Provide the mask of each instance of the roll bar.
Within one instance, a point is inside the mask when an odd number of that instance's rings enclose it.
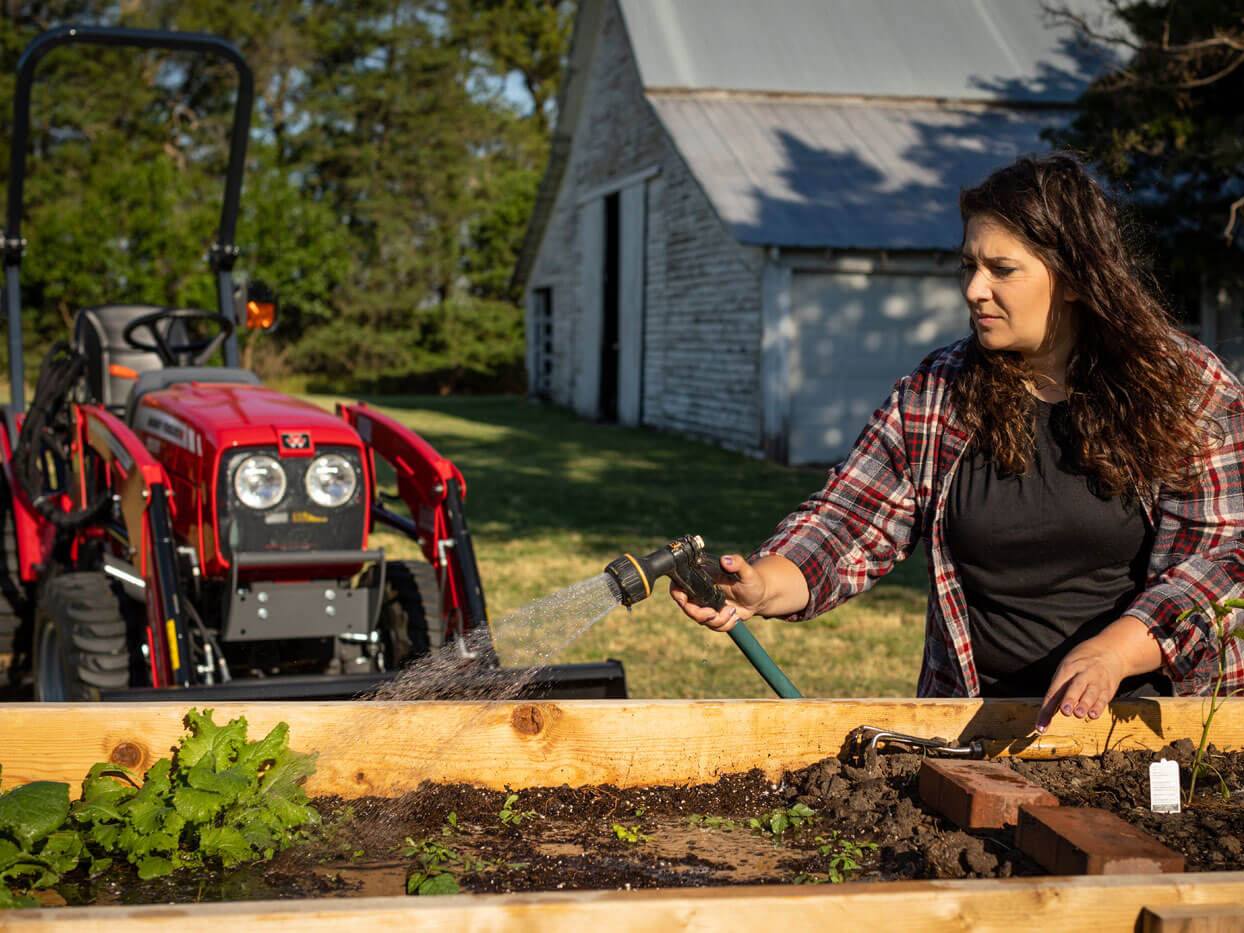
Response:
[[[11,404],[17,411],[25,410],[19,270],[26,242],[21,236],[24,176],[30,117],[30,106],[35,70],[40,60],[49,52],[63,45],[80,44],[187,51],[215,56],[233,64],[239,80],[230,145],[224,197],[216,242],[211,247],[209,262],[216,277],[218,311],[234,321],[232,269],[239,253],[234,241],[254,93],[253,73],[235,44],[208,34],[69,25],[55,27],[35,38],[24,50],[17,65],[6,224],[1,248],[5,270],[4,304],[7,315]],[[225,345],[225,364],[232,367],[238,366],[237,336],[231,336]]]

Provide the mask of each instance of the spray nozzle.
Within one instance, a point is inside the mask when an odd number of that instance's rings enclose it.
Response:
[[[605,570],[617,588],[620,601],[628,607],[651,596],[654,583],[660,576],[668,576],[677,586],[685,591],[692,602],[718,610],[725,605],[725,596],[715,583],[709,568],[718,565],[718,560],[705,552],[703,539],[697,535],[688,535],[677,539],[644,557],[625,554],[608,564]]]

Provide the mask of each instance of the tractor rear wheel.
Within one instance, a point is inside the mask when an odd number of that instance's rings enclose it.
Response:
[[[30,604],[27,587],[21,581],[11,492],[2,472],[0,472],[0,680],[6,672],[15,673],[22,656],[28,654]]]
[[[36,611],[34,633],[34,684],[36,698],[44,702],[96,699],[100,689],[124,688],[130,685],[130,661],[126,622],[118,597],[106,575],[100,572],[76,572],[55,576],[46,585]]]
[[[439,610],[439,590],[434,568],[429,564],[419,561],[394,561],[385,566],[385,589],[378,626],[384,641],[387,664],[392,670],[424,656],[443,643],[443,625]]]

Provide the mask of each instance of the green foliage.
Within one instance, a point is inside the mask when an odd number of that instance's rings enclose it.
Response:
[[[1238,68],[1244,43],[1244,27],[1238,3],[1225,0],[1181,0],[1177,3],[1148,0],[1124,0],[1110,5],[1132,37],[1112,44],[1122,59],[1121,67],[1094,82],[1079,101],[1078,116],[1068,128],[1048,133],[1053,142],[1086,152],[1107,177],[1132,194],[1135,211],[1158,234],[1156,268],[1170,274],[1165,286],[1175,299],[1191,305],[1204,277],[1211,284],[1240,283],[1244,243],[1237,199],[1244,195],[1244,114],[1238,104],[1244,92],[1244,71]],[[1117,33],[1071,15],[1062,2],[1051,5],[1082,32]]]
[[[461,889],[456,876],[466,873],[482,873],[500,868],[521,869],[526,867],[526,863],[495,861],[478,858],[447,845],[434,837],[417,841],[407,836],[402,853],[404,857],[414,859],[416,864],[408,875],[406,884],[407,894],[422,896],[459,893]]]
[[[538,814],[533,810],[520,810],[516,809],[519,794],[508,794],[498,815],[500,821],[503,825],[517,827],[525,820],[535,818]]]
[[[561,0],[515,3],[504,0],[329,0],[314,4],[267,0],[241,5],[215,0],[155,0],[144,4],[41,2],[20,5],[0,23],[0,122],[9,120],[17,56],[39,30],[70,21],[212,32],[236,42],[254,70],[257,96],[237,236],[240,276],[261,279],[281,297],[281,322],[276,332],[243,335],[244,361],[278,377],[291,368],[334,390],[401,388],[407,391],[514,390],[523,384],[522,318],[511,276],[547,157],[554,98],[569,41],[574,4]],[[228,66],[191,56],[134,50],[77,47],[52,53],[41,65],[34,101],[23,232],[31,242],[22,273],[28,353],[65,334],[77,309],[106,301],[215,307],[214,282],[205,260],[217,228],[236,80]],[[525,88],[531,105],[518,104],[506,88]],[[7,134],[0,134],[0,158],[7,158]]]
[[[613,823],[611,828],[614,836],[620,841],[630,844],[639,844],[644,843],[650,840],[651,836],[640,831],[640,827],[637,825],[628,826],[618,823]]]
[[[797,803],[788,808],[779,808],[760,818],[751,818],[748,822],[749,827],[756,831],[771,835],[776,843],[780,843],[783,836],[787,831],[799,829],[815,817],[815,811],[803,803]]]
[[[826,861],[825,873],[801,873],[794,878],[795,884],[841,883],[847,880],[852,873],[861,869],[869,854],[876,851],[879,847],[873,842],[860,842],[843,838],[834,830],[829,836],[819,835],[815,837],[818,852]]]
[[[148,770],[141,785],[127,770],[106,762],[94,765],[83,782],[81,798],[71,804],[66,783],[33,782],[0,794],[0,906],[17,906],[22,899],[12,888],[30,890],[47,887],[84,863],[92,875],[99,874],[120,858],[134,866],[140,879],[156,878],[184,868],[202,867],[209,859],[226,868],[272,856],[304,836],[306,828],[319,824],[319,815],[308,803],[301,784],[314,770],[315,755],[297,753],[288,748],[288,727],[282,722],[260,741],[249,741],[243,717],[218,727],[209,711],[190,710],[186,717],[187,730],[173,758],[160,759]]]
[[[732,819],[720,816],[699,814],[692,814],[686,818],[690,826],[726,832],[732,832],[739,827],[739,823]]]
[[[1185,797],[1185,805],[1191,805],[1199,777],[1205,774],[1212,774],[1218,778],[1220,792],[1224,800],[1229,799],[1230,793],[1224,777],[1208,762],[1207,751],[1214,717],[1230,694],[1224,694],[1222,689],[1226,674],[1229,648],[1232,641],[1244,643],[1244,623],[1233,626],[1229,620],[1236,610],[1244,609],[1244,599],[1235,598],[1210,603],[1207,609],[1196,608],[1180,613],[1178,620],[1183,621],[1193,614],[1207,612],[1212,616],[1212,623],[1215,637],[1217,670],[1210,699],[1210,705],[1203,719],[1201,735],[1191,768],[1190,782]]]

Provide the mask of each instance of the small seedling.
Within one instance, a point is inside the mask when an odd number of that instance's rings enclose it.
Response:
[[[791,807],[783,809],[775,809],[765,816],[758,818],[751,818],[748,822],[749,827],[760,832],[772,835],[774,841],[779,843],[786,832],[791,829],[798,829],[815,817],[815,811],[803,803],[797,803]]]
[[[706,829],[717,830],[725,832],[731,832],[738,828],[739,823],[732,819],[720,816],[700,814],[692,814],[687,818],[689,825]]]
[[[1216,714],[1227,698],[1237,691],[1229,691],[1224,694],[1222,689],[1226,674],[1228,649],[1233,639],[1244,643],[1244,624],[1233,627],[1228,620],[1235,610],[1244,609],[1244,599],[1227,599],[1220,603],[1211,601],[1208,608],[1217,637],[1217,670],[1208,710],[1203,719],[1201,736],[1191,768],[1190,780],[1185,800],[1186,807],[1191,805],[1198,778],[1204,773],[1212,773],[1218,780],[1222,798],[1229,799],[1230,791],[1222,774],[1207,761],[1206,755],[1212,723]],[[1183,612],[1177,619],[1182,621],[1195,612],[1204,611],[1198,608]]]
[[[447,836],[452,835],[458,831],[458,818],[455,811],[451,811],[445,818],[445,824],[441,830],[442,836]]]
[[[518,799],[518,794],[511,793],[507,796],[499,813],[499,820],[503,825],[512,826],[519,826],[523,821],[536,817],[537,813],[533,810],[521,810],[515,809]]]
[[[650,840],[650,836],[641,832],[638,825],[628,827],[622,824],[614,823],[612,826],[612,830],[616,838],[624,842],[631,844],[638,844],[646,842]]]
[[[407,836],[402,853],[404,857],[416,859],[418,866],[408,875],[406,886],[408,894],[422,896],[459,893],[461,889],[456,876],[463,873],[482,873],[503,867],[512,870],[520,870],[527,867],[527,863],[495,861],[477,858],[448,846],[436,839],[428,838],[417,842]]]
[[[878,846],[873,842],[858,842],[854,840],[844,839],[835,831],[828,836],[820,835],[815,837],[819,854],[828,859],[825,875],[813,873],[800,873],[793,881],[797,884],[820,884],[824,883],[839,884],[847,880],[850,874],[861,869],[868,853],[877,850]]]

